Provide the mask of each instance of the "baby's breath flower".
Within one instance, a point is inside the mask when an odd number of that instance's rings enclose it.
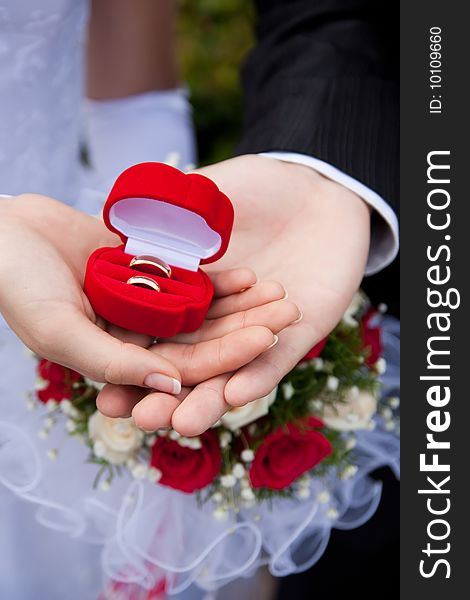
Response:
[[[222,507],[217,507],[212,513],[215,520],[220,521],[225,521],[228,517],[228,510]]]
[[[328,503],[330,499],[330,495],[328,491],[324,490],[317,495],[317,500],[320,504],[324,504]]]
[[[330,391],[336,391],[338,388],[339,384],[339,380],[337,377],[329,375],[327,379],[326,384],[327,389]]]
[[[57,401],[53,399],[49,399],[46,403],[46,407],[49,412],[50,412],[54,411],[57,407],[58,405]]]
[[[309,402],[310,406],[313,411],[320,411],[323,407],[323,402],[319,399],[314,399]]]
[[[339,476],[340,479],[345,480],[352,478],[357,472],[359,468],[355,465],[347,465]]]
[[[321,357],[317,357],[313,359],[312,359],[311,363],[314,368],[316,371],[320,371],[323,369],[324,365],[324,361]]]
[[[70,408],[71,410],[72,405],[71,401],[67,399],[64,399],[60,404],[60,410],[65,414],[69,414]],[[55,406],[57,406],[57,402],[55,401],[48,401],[47,405],[50,402],[54,402],[55,404]]]
[[[221,484],[223,487],[230,488],[234,487],[236,483],[236,477],[232,474],[228,474],[226,475],[222,475],[220,479]]]
[[[193,438],[188,438],[188,447],[194,450],[198,450],[202,448],[202,444],[201,441],[199,437],[195,437]]]
[[[148,470],[147,475],[148,480],[153,483],[156,483],[160,480],[162,476],[162,472],[158,469],[154,467],[150,467]]]
[[[245,470],[244,466],[240,463],[236,463],[233,468],[232,470],[232,474],[238,479],[239,479],[243,478],[245,474]]]
[[[387,366],[386,360],[382,357],[377,360],[377,361],[374,366],[374,367],[378,374],[384,374],[386,370]]]
[[[251,501],[255,499],[255,495],[252,489],[250,488],[245,488],[241,490],[241,496],[244,500],[249,501]]]
[[[244,449],[241,453],[241,459],[246,463],[252,462],[254,458],[254,454],[253,450],[249,449]]]
[[[131,473],[134,478],[139,480],[144,479],[147,475],[148,470],[147,466],[141,463],[139,463],[132,469]]]
[[[38,377],[35,382],[35,390],[37,391],[41,391],[45,390],[49,386],[49,382],[45,380],[40,377]]]
[[[222,431],[219,437],[219,441],[221,448],[226,448],[230,443],[232,439],[232,434],[228,431]]]
[[[283,384],[282,389],[284,397],[286,400],[290,400],[293,396],[295,394],[295,390],[291,382],[286,382],[288,383]]]
[[[76,423],[72,419],[68,419],[65,424],[65,426],[66,430],[70,433],[73,433],[76,429]]]
[[[127,468],[130,470],[131,470],[136,466],[137,462],[137,461],[135,458],[131,457],[132,458],[128,458],[125,463]]]
[[[349,394],[351,398],[356,398],[359,396],[360,392],[359,388],[355,385],[350,388],[349,389]]]

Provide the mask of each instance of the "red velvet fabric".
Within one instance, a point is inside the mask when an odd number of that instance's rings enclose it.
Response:
[[[222,237],[221,248],[212,256],[201,260],[201,265],[214,262],[223,256],[227,249],[233,225],[234,215],[233,207],[228,197],[220,191],[214,182],[205,176],[198,174],[186,174],[171,166],[160,163],[142,163],[133,166],[124,171],[117,179],[109,195],[103,211],[103,219],[109,229],[120,236],[125,243],[128,239],[118,230],[113,227],[109,220],[109,212],[112,205],[123,199],[135,197],[154,199],[178,206],[191,211],[203,217],[208,225]]]
[[[207,274],[200,269],[196,272],[172,266],[172,279],[145,274],[157,281],[162,291],[158,292],[126,284],[127,279],[140,273],[128,267],[133,256],[126,254],[123,245],[116,248],[99,248],[90,256],[86,271],[84,289],[95,312],[111,323],[136,332],[158,337],[169,337],[181,332],[194,331],[201,325],[207,313],[213,294],[213,285]],[[170,166],[158,163],[143,163],[129,168],[120,175],[112,189],[103,212],[105,224],[126,242],[126,237],[112,226],[109,220],[109,209],[115,202],[128,198],[151,198],[177,205],[201,215],[211,227],[221,235],[222,241],[220,251],[200,262],[212,262],[223,255],[227,248],[233,224],[233,208],[229,200],[212,181],[201,175],[185,174]]]

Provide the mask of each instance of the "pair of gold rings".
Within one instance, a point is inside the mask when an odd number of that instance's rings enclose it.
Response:
[[[141,272],[158,276],[170,279],[172,275],[171,267],[164,260],[151,256],[146,255],[133,257],[129,264],[130,268]],[[137,275],[128,279],[126,283],[132,285],[159,292],[161,289],[158,283],[153,279],[144,275]]]

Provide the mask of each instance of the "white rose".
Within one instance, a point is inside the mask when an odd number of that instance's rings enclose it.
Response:
[[[268,414],[270,405],[275,401],[277,392],[277,385],[276,388],[269,394],[257,400],[251,402],[241,407],[234,407],[221,418],[221,424],[232,431],[234,431]]]
[[[90,438],[94,443],[94,448],[95,454],[113,464],[122,464],[134,456],[137,450],[142,446],[144,438],[144,432],[138,429],[131,418],[109,418],[96,411],[90,418],[88,422],[88,431]]]
[[[357,391],[357,389],[351,388],[344,398],[344,402],[339,402],[333,405],[325,405],[321,417],[327,426],[338,431],[350,431],[369,428],[369,424],[373,416],[377,410],[377,400],[375,396],[369,392],[363,391]]]

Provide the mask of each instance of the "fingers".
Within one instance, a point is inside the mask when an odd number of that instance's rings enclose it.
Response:
[[[153,338],[144,334],[136,333],[122,328],[109,323],[106,323],[106,331],[112,336],[123,342],[130,343],[144,348],[148,348],[152,342]]]
[[[211,272],[210,277],[214,286],[214,297],[219,298],[240,292],[252,286],[257,283],[257,276],[250,268],[235,268],[217,272]]]
[[[131,416],[134,407],[145,395],[149,394],[148,388],[133,386],[123,386],[111,384],[107,384],[99,393],[96,400],[97,407],[100,412],[109,417],[116,418],[120,417],[123,418]]]
[[[174,411],[171,422],[172,427],[181,435],[189,437],[199,435],[214,425],[231,407],[226,402],[224,398],[224,388],[231,374],[224,374],[204,382],[195,387],[187,396],[184,401],[179,404]]]
[[[171,420],[174,412],[180,404],[182,398],[167,394],[158,392],[147,394],[134,408],[132,414],[135,424],[140,428],[146,431],[154,431],[161,428],[167,428],[171,427]]]
[[[195,343],[212,340],[226,335],[231,332],[244,328],[258,325],[269,328],[275,334],[301,318],[301,314],[298,308],[294,303],[283,300],[280,300],[213,320],[206,320],[198,330],[189,334],[180,334],[170,339],[179,343]]]
[[[158,429],[172,427],[180,434],[189,437],[199,435],[214,425],[231,407],[224,401],[224,388],[231,374],[224,374],[211,379],[200,384],[193,389],[189,388],[183,388],[182,392],[177,396],[156,392],[149,393],[141,387],[107,385],[100,393],[97,399],[98,410],[107,416],[115,418],[132,416],[137,427],[146,431],[154,431]]]
[[[273,281],[263,281],[247,289],[241,293],[236,293],[214,301],[209,310],[207,316],[208,319],[215,319],[252,308],[270,302],[287,298],[285,289],[280,283]]]
[[[148,386],[169,393],[178,393],[181,389],[181,376],[176,367],[167,359],[156,353],[133,344],[120,341],[99,328],[78,311],[68,311],[55,320],[53,330],[48,323],[47,332],[39,338],[48,340],[43,346],[42,356],[71,368],[96,381],[124,385]]]
[[[227,383],[225,390],[225,400],[232,406],[242,406],[254,400],[269,394],[287,373],[294,368],[316,342],[321,339],[321,335],[313,336],[310,328],[300,323],[287,329],[280,334],[278,344],[236,372]]]
[[[189,345],[170,342],[164,342],[152,348],[152,352],[157,352],[177,367],[182,377],[182,385],[191,386],[221,374],[233,371],[250,362],[260,354],[276,343],[277,338],[267,327],[255,326],[235,331],[217,339]]]

